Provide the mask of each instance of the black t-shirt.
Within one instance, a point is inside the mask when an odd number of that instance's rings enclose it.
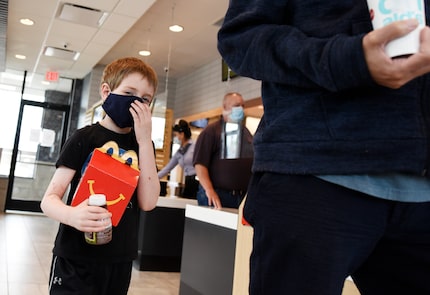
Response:
[[[112,240],[110,243],[103,245],[91,245],[86,243],[84,237],[84,233],[72,227],[60,223],[53,251],[53,254],[70,259],[95,262],[118,262],[134,260],[137,256],[137,234],[140,208],[138,207],[136,191],[130,201],[118,225],[113,227]],[[75,191],[81,177],[81,169],[94,149],[102,146],[109,141],[115,141],[122,150],[134,150],[138,155],[138,145],[133,131],[127,134],[119,134],[109,130],[97,123],[78,130],[67,140],[62,150],[56,165],[57,167],[64,166],[77,171],[71,183],[70,190],[66,203],[70,205]]]
[[[253,148],[252,143],[253,137],[247,128],[243,127],[242,132],[240,158],[234,159],[221,159],[221,141],[222,129],[225,122],[222,119],[209,125],[202,131],[197,139],[194,153],[193,164],[200,164],[207,167],[214,188],[229,190],[247,190],[249,180],[251,176],[251,171],[253,159]]]

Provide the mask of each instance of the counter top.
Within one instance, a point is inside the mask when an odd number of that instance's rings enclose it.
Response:
[[[157,207],[163,207],[172,208],[185,209],[186,205],[189,204],[193,205],[197,205],[197,201],[198,200],[179,197],[172,197],[168,196],[164,197],[160,196],[158,199],[157,203]]]
[[[197,220],[205,222],[223,227],[235,230],[237,230],[238,216],[238,209],[226,208],[218,209],[214,209],[211,207],[186,204],[185,217],[191,218]]]

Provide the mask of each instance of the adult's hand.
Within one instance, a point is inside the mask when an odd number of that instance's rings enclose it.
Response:
[[[221,202],[218,195],[215,190],[211,189],[210,190],[206,190],[205,192],[208,199],[208,204],[209,206],[213,206],[216,209],[221,209],[222,207]]]
[[[208,168],[205,166],[199,163],[195,164],[195,170],[201,186],[204,188],[206,197],[208,198],[208,204],[209,206],[213,206],[217,209],[221,209],[222,207],[221,202],[218,195],[215,190],[211,181]]]
[[[392,40],[400,37],[412,31],[418,26],[418,22],[414,19],[394,22],[382,28],[373,31],[365,35],[362,42],[366,61],[371,75],[375,82],[383,86],[395,89],[399,88],[411,80],[424,74],[430,72],[430,28],[426,27],[421,30],[420,39],[420,47],[419,52],[408,57],[390,58],[385,52],[385,47],[388,42]]]

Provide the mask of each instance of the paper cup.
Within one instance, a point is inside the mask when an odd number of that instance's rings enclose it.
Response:
[[[419,38],[421,29],[425,27],[425,21],[424,0],[368,0],[368,6],[372,23],[374,29],[378,29],[395,21],[410,19],[417,19],[420,25],[413,31],[402,37],[389,42],[386,46],[386,53],[391,57],[395,57],[413,54],[419,52]]]
[[[176,195],[176,188],[178,187],[178,183],[177,182],[173,182],[169,181],[168,184],[170,193],[170,197],[175,197]]]

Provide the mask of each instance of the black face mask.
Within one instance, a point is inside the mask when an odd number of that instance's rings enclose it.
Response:
[[[129,110],[132,102],[136,100],[143,102],[142,98],[134,96],[126,95],[122,95],[110,93],[104,102],[102,107],[108,116],[114,121],[117,126],[121,128],[132,127],[134,122],[133,123],[133,118]]]

